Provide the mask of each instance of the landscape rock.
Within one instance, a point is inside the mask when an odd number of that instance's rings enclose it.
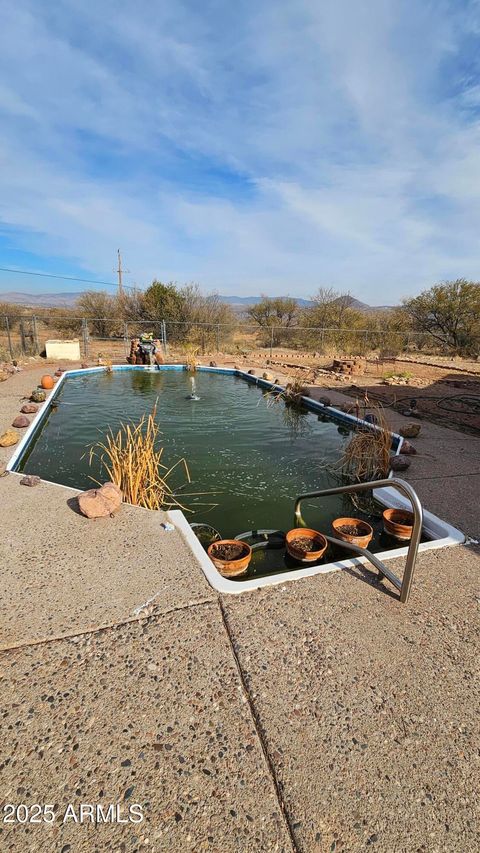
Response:
[[[267,381],[273,381],[273,375],[267,371],[263,373],[262,378]]]
[[[401,449],[401,453],[403,454],[410,455],[414,455],[418,452],[417,451],[413,445],[408,441],[404,439]]]
[[[7,447],[15,445],[20,440],[20,435],[16,431],[12,429],[7,429],[0,437],[0,447]]]
[[[411,460],[401,455],[393,457],[390,462],[390,466],[393,471],[404,471],[408,469],[411,463]]]
[[[421,429],[421,425],[417,423],[409,423],[400,427],[399,434],[403,437],[409,438],[413,438],[417,437]]]
[[[79,495],[78,500],[78,505],[81,513],[88,518],[97,518],[106,517],[114,514],[120,507],[122,502],[123,496],[120,488],[113,483],[107,481],[101,488],[88,490]]]
[[[325,406],[331,406],[331,398],[327,396],[322,396],[318,398],[318,402],[324,405]]]
[[[39,406],[34,403],[26,403],[21,407],[20,411],[25,414],[33,414],[38,412],[38,407]]]
[[[40,388],[38,388],[33,391],[32,392],[30,398],[33,402],[40,403],[45,402],[46,398],[46,391]]]
[[[41,478],[36,475],[26,475],[20,480],[20,484],[26,486],[33,487],[37,485],[41,482]]]
[[[16,417],[12,423],[12,427],[17,428],[25,428],[29,426],[30,422],[29,418],[24,415],[20,415]]]
[[[213,360],[211,361],[210,362],[210,367],[217,367],[217,362]]]
[[[5,371],[1,370],[0,373],[0,382],[6,381],[8,378],[9,374]]]
[[[250,369],[249,371],[248,369],[248,374],[254,376],[255,376],[256,372],[254,369]]]

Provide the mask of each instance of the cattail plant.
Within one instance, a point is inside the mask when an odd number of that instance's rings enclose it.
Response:
[[[164,449],[159,443],[160,430],[156,420],[156,403],[153,410],[148,416],[144,415],[136,425],[122,424],[116,435],[110,430],[107,434],[104,442],[99,442],[90,448],[89,456],[91,464],[95,456],[99,459],[110,480],[121,488],[125,502],[152,510],[178,508],[189,511],[178,500],[170,483],[173,472],[178,468],[182,470],[186,483],[190,483],[191,479],[187,463],[183,457],[170,467],[163,464],[162,460]]]

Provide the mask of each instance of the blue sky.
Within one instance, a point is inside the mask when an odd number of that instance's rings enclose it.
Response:
[[[58,0],[55,4],[18,0],[3,7],[0,40],[0,265],[113,281],[117,246],[122,250],[130,284],[146,285],[153,279],[199,282],[203,289],[238,295],[288,293],[308,298],[320,286],[332,286],[373,304],[389,304],[443,279],[462,276],[478,281],[480,260],[480,6],[477,0],[368,0],[368,4],[351,0],[240,0],[234,4],[210,0],[147,2]],[[76,284],[0,273],[0,290],[47,291],[81,289]]]

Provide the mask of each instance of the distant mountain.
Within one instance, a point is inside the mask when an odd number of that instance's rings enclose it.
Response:
[[[73,307],[77,300],[82,294],[82,292],[70,292],[50,293],[32,294],[10,291],[12,292],[0,292],[0,302],[11,303],[28,307],[39,307],[43,308],[50,307]]]
[[[251,305],[257,304],[261,301],[263,297],[256,297],[222,296],[220,293],[220,298],[223,302],[232,306],[235,310],[244,309]],[[348,296],[348,307],[360,311],[369,312],[383,310],[391,310],[391,306],[371,306],[351,296]],[[302,307],[310,307],[314,304],[312,300],[308,300],[300,298],[296,298],[297,303]],[[335,302],[341,302],[346,297],[340,296]],[[286,298],[284,297],[275,297],[278,298]]]
[[[21,292],[10,291],[5,293],[0,292],[0,302],[10,303],[33,308],[65,307],[69,308],[73,307],[83,292],[65,292],[32,294]],[[257,304],[262,300],[263,296],[224,296],[220,294],[220,298],[224,303],[229,304],[238,314],[250,306]],[[371,306],[349,295],[348,300],[349,307],[361,311],[368,312],[382,310],[389,310],[391,306]],[[314,303],[310,300],[296,298],[297,303],[302,307],[309,307]],[[339,297],[339,301],[345,297]]]
[[[393,306],[371,306],[349,295],[347,298],[348,302],[347,301],[348,307],[358,311],[368,312],[384,310],[385,311],[391,310]],[[346,297],[341,296],[334,301],[339,303],[343,301]]]
[[[218,294],[221,301],[232,306],[237,305],[247,307],[251,305],[257,304],[262,301],[263,297],[261,296],[242,297],[238,296],[225,296]],[[297,303],[303,307],[311,306],[313,302],[300,298],[296,298]],[[285,297],[269,297],[272,298],[287,298]]]

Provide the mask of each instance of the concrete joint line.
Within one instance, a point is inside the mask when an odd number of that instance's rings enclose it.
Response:
[[[207,605],[212,605],[215,603],[210,599],[205,599],[200,601],[172,608],[161,613],[149,613],[145,615],[131,616],[124,620],[105,624],[97,627],[79,630],[73,632],[45,637],[35,640],[0,646],[0,653],[10,651],[37,646],[38,645],[61,641],[88,635],[98,634],[114,628],[121,627],[130,624],[148,621],[153,618],[161,618],[176,612],[181,612],[188,609]]]
[[[239,677],[242,689],[249,708],[254,725],[262,750],[266,764],[273,783],[277,801],[289,835],[292,847],[294,853],[300,853],[300,849],[296,842],[292,822],[282,795],[281,786],[276,773],[273,761],[270,756],[266,739],[259,715],[255,707],[254,701],[249,691],[246,679],[238,656],[236,651],[235,644],[229,623],[227,614],[224,608],[221,598],[219,597],[218,602],[222,620],[229,642]]]

